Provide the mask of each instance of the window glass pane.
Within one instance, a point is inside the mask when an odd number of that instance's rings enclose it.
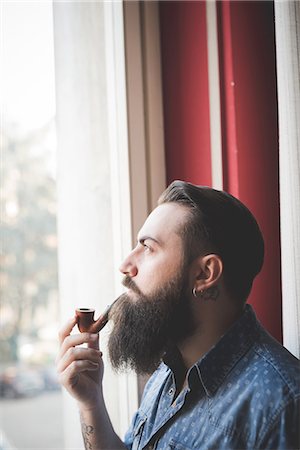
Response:
[[[54,364],[57,348],[58,310],[56,212],[55,147],[55,109],[52,6],[51,2],[2,2],[1,7],[2,43],[1,53],[2,79],[2,107],[1,142],[2,150],[1,173],[1,255],[0,292],[1,296],[0,389],[1,410],[0,431],[4,433],[4,448],[26,449],[63,448],[61,389],[58,384]]]

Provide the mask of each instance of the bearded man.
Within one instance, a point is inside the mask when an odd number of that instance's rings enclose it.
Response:
[[[89,333],[69,335],[76,323],[76,318],[69,321],[60,332],[61,348],[57,364],[61,382],[78,401],[86,449],[173,449],[177,450],[240,449],[300,449],[298,426],[299,396],[299,361],[268,334],[257,320],[253,309],[246,303],[255,277],[260,271],[263,263],[264,247],[263,238],[255,218],[241,202],[225,192],[177,181],[172,183],[162,195],[158,206],[148,217],[139,233],[137,245],[119,267],[124,276],[123,283],[127,290],[113,307],[110,317],[114,325],[109,339],[108,348],[111,363],[116,370],[133,369],[140,374],[152,374],[145,388],[141,404],[123,441],[115,434],[104,403],[102,388],[103,364],[97,335]],[[87,342],[88,348],[78,347]]]

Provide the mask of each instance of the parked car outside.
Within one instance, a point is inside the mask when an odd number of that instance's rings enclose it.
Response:
[[[42,392],[45,388],[45,384],[43,378],[39,372],[31,368],[27,368],[21,367],[13,366],[6,369],[1,373],[0,378],[0,396],[4,398],[13,398],[28,397],[36,395]]]

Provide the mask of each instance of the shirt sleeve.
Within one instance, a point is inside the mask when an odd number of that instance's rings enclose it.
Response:
[[[300,450],[300,432],[299,425],[300,399],[297,399],[290,402],[278,415],[262,439],[258,448],[266,450],[268,449],[277,450]]]

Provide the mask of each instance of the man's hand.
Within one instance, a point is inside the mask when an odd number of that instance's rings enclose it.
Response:
[[[98,406],[99,401],[102,396],[103,363],[102,358],[102,354],[99,350],[99,335],[88,333],[70,334],[76,324],[76,317],[66,323],[59,333],[60,349],[56,362],[57,369],[59,376],[60,382],[79,403],[82,409],[92,409]],[[87,347],[79,346],[87,343]]]
[[[72,330],[76,324],[76,318],[73,318],[62,328],[59,334],[60,344],[60,350],[56,361],[57,369],[61,383],[78,402],[84,443],[86,450],[115,450],[119,449],[126,450],[126,448],[115,432],[113,428],[105,406],[102,389],[103,369],[102,353],[99,350],[99,334],[83,333],[71,335]],[[87,344],[87,347],[81,347],[82,344]]]

